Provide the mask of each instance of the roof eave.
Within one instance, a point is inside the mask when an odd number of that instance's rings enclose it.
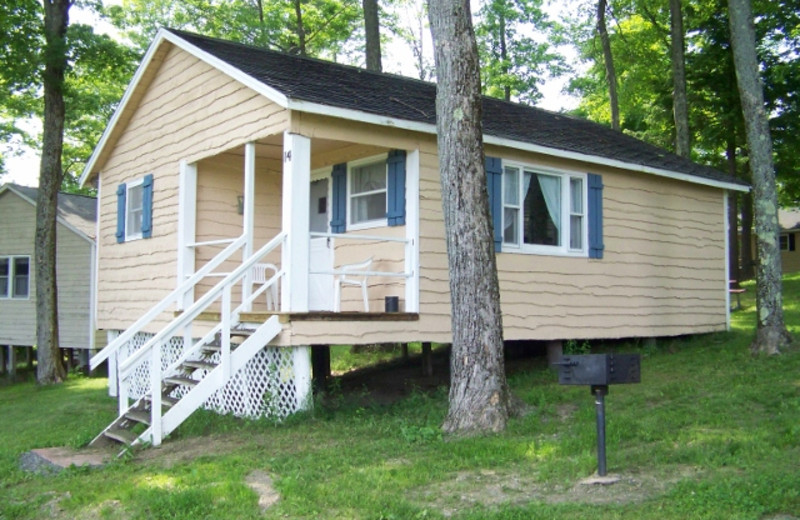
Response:
[[[749,192],[751,187],[738,184],[644,165],[611,159],[599,156],[537,145],[531,143],[484,134],[484,142],[487,144],[507,147],[554,157],[571,159],[601,166],[605,166],[650,174],[658,176],[726,190]],[[366,123],[392,127],[436,135],[436,125],[432,124],[387,117],[365,112],[330,106],[301,100],[289,99],[287,109],[341,118]]]

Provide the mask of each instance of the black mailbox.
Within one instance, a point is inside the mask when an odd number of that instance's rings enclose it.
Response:
[[[615,384],[640,383],[640,356],[636,354],[590,354],[588,355],[571,355],[563,356],[561,361],[555,364],[560,365],[559,383],[566,385],[578,385],[605,386]]]

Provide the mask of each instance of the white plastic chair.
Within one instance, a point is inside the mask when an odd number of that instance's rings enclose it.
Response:
[[[267,263],[258,263],[253,266],[252,277],[252,284],[260,286],[266,284],[268,280],[274,276],[278,271],[277,267],[273,264]],[[272,284],[265,292],[267,309],[271,311],[277,311],[279,286],[278,288],[279,279],[276,279]]]
[[[343,273],[336,275],[334,301],[334,312],[340,312],[341,304],[341,285],[361,286],[365,313],[369,311],[369,303],[367,289],[367,281],[368,275],[360,274],[361,272],[368,271],[374,257],[371,257],[361,263],[342,265],[340,269]]]

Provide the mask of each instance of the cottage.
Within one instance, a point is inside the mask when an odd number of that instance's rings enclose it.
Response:
[[[36,301],[34,255],[37,189],[11,184],[0,185],[0,346],[6,346],[4,361],[8,371],[14,373],[18,349],[25,349],[26,357],[31,361],[33,347],[36,343]],[[57,204],[57,271],[60,345],[74,362],[84,366],[88,365],[89,353],[95,350],[95,332],[92,288],[95,284],[95,256],[96,200],[92,197],[59,193]]]
[[[796,246],[800,233],[800,209],[796,208],[780,209],[778,216],[780,229],[779,242],[783,272],[793,272],[800,271],[800,250]],[[753,251],[755,251],[755,244],[753,244]]]
[[[100,436],[130,443],[145,439],[157,444],[199,405],[242,415],[287,414],[306,406],[310,391],[311,351],[324,352],[325,345],[451,340],[449,285],[435,133],[435,85],[172,30],[162,30],[153,42],[83,174],[82,183],[97,183],[99,211],[97,321],[109,336],[109,345],[92,359],[92,367],[109,360],[112,391],[120,391],[120,417]],[[724,330],[728,325],[726,192],[748,189],[742,182],[594,123],[489,98],[483,100],[486,164],[500,284],[505,339],[552,340],[668,336]]]

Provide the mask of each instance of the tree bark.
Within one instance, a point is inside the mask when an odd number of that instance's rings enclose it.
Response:
[[[302,56],[307,56],[306,45],[306,34],[302,14],[302,5],[301,0],[294,0],[294,4],[296,20],[295,32],[297,37],[297,47],[294,51],[294,53]]]
[[[748,192],[742,196],[741,209],[741,226],[742,234],[740,250],[741,262],[740,272],[741,280],[750,280],[755,278],[755,264],[753,247],[754,241],[752,232],[753,230],[753,198],[752,193]]]
[[[363,0],[362,4],[363,8],[365,24],[366,54],[366,66],[368,70],[382,72],[380,34],[379,13],[377,0]]]
[[[71,4],[69,0],[44,0],[45,66],[43,75],[44,105],[43,137],[36,216],[36,227],[34,257],[36,280],[37,348],[37,382],[42,385],[62,382],[67,378],[59,348],[57,290],[56,277],[56,232],[57,196],[63,175],[61,160],[63,145],[65,106],[63,92],[67,58],[66,34],[69,21],[68,15]]]
[[[740,255],[739,229],[738,222],[739,216],[738,193],[734,191],[728,191],[728,230],[729,256],[728,260],[729,264],[729,275],[732,280],[742,281],[739,261]],[[735,130],[731,126],[726,152],[726,156],[728,164],[728,172],[732,177],[737,177],[736,149],[735,138]]]
[[[605,18],[607,6],[607,0],[598,0],[597,17],[597,31],[600,37],[602,46],[607,79],[609,90],[609,97],[612,121],[612,128],[615,130],[620,130],[620,122],[619,103],[617,89],[617,80],[610,41]]]
[[[744,116],[753,186],[755,223],[758,262],[756,271],[757,323],[756,337],[750,348],[756,353],[779,354],[780,348],[792,342],[785,325],[782,304],[782,284],[779,242],[778,207],[772,144],[755,46],[755,33],[750,0],[729,0],[729,16],[731,37],[738,87]]]
[[[673,113],[675,125],[675,154],[685,157],[690,157],[690,139],[688,115],[688,108],[686,84],[684,31],[681,0],[670,0],[671,28],[671,57],[673,77]]]
[[[507,75],[509,71],[508,62],[508,55],[506,33],[506,24],[505,13],[501,11],[499,19],[500,27],[499,31],[500,47],[500,58],[504,75]],[[504,94],[504,101],[511,101],[511,87],[507,84],[503,86]]]
[[[506,427],[510,408],[510,396],[505,376],[503,352],[502,320],[483,151],[480,84],[478,56],[468,0],[428,0],[438,82],[437,95],[437,128],[442,196],[449,269],[452,312],[451,323],[453,337],[449,409],[442,428],[448,433],[467,434],[502,430]]]

